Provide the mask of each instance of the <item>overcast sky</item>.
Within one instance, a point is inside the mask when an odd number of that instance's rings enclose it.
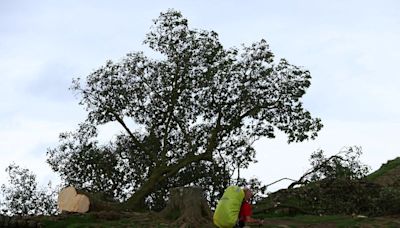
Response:
[[[400,151],[399,131],[400,127],[400,77],[398,68],[400,57],[400,1],[395,0],[365,1],[338,0],[258,1],[183,1],[72,1],[38,1],[0,0],[0,184],[6,181],[5,168],[12,162],[28,168],[37,174],[39,181],[43,184],[50,180],[57,181],[57,175],[53,173],[45,161],[47,148],[57,145],[59,133],[75,129],[78,123],[85,119],[85,112],[69,89],[73,78],[79,77],[83,78],[110,59],[118,62],[127,52],[149,50],[142,42],[152,23],[159,13],[170,8],[180,10],[189,21],[191,27],[216,31],[225,47],[238,46],[265,38],[277,58],[286,58],[290,63],[304,67],[311,72],[312,84],[303,100],[306,108],[316,117],[321,117],[324,126],[316,140],[288,145],[286,136],[280,133],[276,139],[263,139],[256,143],[258,162],[243,173],[248,177],[257,177],[267,184],[283,177],[297,178],[309,168],[308,160],[311,153],[318,149],[324,149],[328,155],[337,153],[345,146],[357,145],[363,148],[361,160],[375,170],[383,163],[398,156]],[[286,186],[290,183],[283,183],[270,187],[271,190]]]

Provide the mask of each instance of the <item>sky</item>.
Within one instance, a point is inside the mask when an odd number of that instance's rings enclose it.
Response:
[[[222,44],[227,48],[266,39],[277,59],[285,58],[292,64],[303,67],[311,72],[311,85],[303,99],[305,108],[315,117],[320,117],[324,126],[316,140],[288,144],[286,135],[278,132],[276,139],[261,139],[255,143],[258,163],[241,172],[246,177],[258,177],[265,185],[284,177],[298,179],[309,167],[309,156],[320,148],[329,156],[337,153],[348,146],[361,146],[363,151],[361,161],[376,170],[384,163],[400,155],[400,142],[398,135],[400,124],[400,108],[398,100],[400,96],[400,74],[398,69],[400,57],[400,1],[394,0],[371,1],[367,0],[297,0],[269,1],[265,0],[241,1],[230,0],[172,1],[79,1],[75,0],[43,1],[0,0],[0,184],[7,183],[5,168],[13,162],[34,172],[40,184],[44,185],[49,181],[57,183],[59,179],[46,162],[46,150],[57,145],[59,133],[76,129],[78,124],[85,119],[86,114],[82,106],[78,105],[79,100],[69,89],[73,78],[84,78],[108,60],[119,61],[127,52],[140,51],[153,55],[143,43],[145,35],[150,29],[152,22],[162,12],[171,8],[181,11],[189,21],[189,27],[217,31]],[[291,182],[281,182],[269,187],[270,192],[287,186]]]

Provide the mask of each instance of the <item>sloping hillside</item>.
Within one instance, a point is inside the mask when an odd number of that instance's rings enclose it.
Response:
[[[400,187],[400,157],[398,157],[392,160],[390,160],[384,164],[377,170],[366,177],[367,179],[368,180],[385,187],[391,186],[395,186]]]

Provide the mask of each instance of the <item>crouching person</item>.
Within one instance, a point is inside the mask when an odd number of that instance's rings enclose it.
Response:
[[[256,219],[252,218],[252,207],[250,201],[252,197],[252,192],[249,188],[245,188],[243,189],[244,193],[244,198],[242,203],[241,206],[239,214],[239,221],[237,225],[237,227],[245,227],[246,223],[250,223],[262,225],[264,221],[259,219]]]
[[[244,227],[246,223],[256,223],[261,224],[264,222],[261,220],[254,219],[251,217],[252,213],[252,209],[249,201],[252,197],[252,193],[250,189],[246,188],[243,189],[237,186],[229,186],[224,192],[222,197],[218,203],[213,217],[213,221],[216,226],[220,228]]]

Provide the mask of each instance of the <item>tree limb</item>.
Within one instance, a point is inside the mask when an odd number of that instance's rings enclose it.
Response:
[[[217,119],[215,127],[211,130],[211,134],[207,144],[206,151],[203,153],[205,154],[211,158],[212,156],[212,151],[216,148],[217,144],[218,133],[219,133],[221,129],[222,112],[223,111],[219,110]]]
[[[288,186],[288,189],[292,189],[295,186],[299,184],[303,184],[307,182],[303,180],[309,175],[319,170],[325,166],[330,160],[335,159],[344,160],[346,160],[341,157],[337,155],[333,155],[317,166],[307,172],[301,176],[299,180],[292,183]]]
[[[174,122],[175,120],[181,130],[187,143],[188,143],[189,147],[190,148],[188,152],[192,154],[194,154],[193,147],[194,149],[192,141],[193,140],[192,138],[186,130],[182,123],[182,121],[181,121],[174,116],[173,116],[174,118]]]
[[[135,136],[130,130],[125,123],[122,118],[119,117],[114,111],[110,110],[108,110],[109,112],[113,114],[117,121],[117,122],[121,124],[122,126],[127,132],[133,141],[133,143],[137,146],[144,152],[148,155],[150,156],[153,161],[157,161],[155,160],[157,159],[153,152],[147,149]]]
[[[167,167],[165,174],[162,179],[163,180],[174,175],[179,172],[179,170],[185,167],[193,162],[197,162],[203,160],[211,161],[212,159],[205,153],[201,153],[203,154],[195,155],[188,155],[186,156],[177,163],[174,164]]]

